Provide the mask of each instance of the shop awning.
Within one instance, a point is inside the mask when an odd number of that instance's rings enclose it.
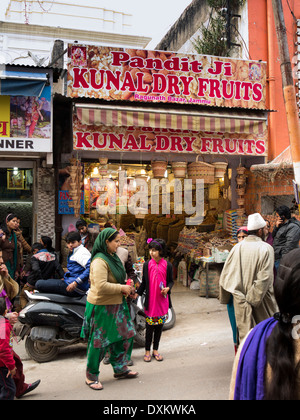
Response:
[[[252,165],[250,168],[251,171],[255,173],[265,172],[277,170],[283,170],[288,171],[293,169],[293,162],[290,147],[289,145],[284,151],[279,154],[276,158],[268,163]]]
[[[43,73],[36,73],[5,70],[0,73],[0,95],[19,96],[34,96],[39,97],[41,94],[48,80],[47,74]]]
[[[156,107],[150,110],[146,108],[138,107],[111,106],[90,104],[75,104],[76,114],[81,123],[89,125],[151,127],[159,129],[168,128],[168,129],[181,130],[232,133],[263,134],[266,130],[267,124],[266,116],[260,110],[253,115],[250,112],[238,113],[232,110],[216,111],[192,111],[188,110],[184,111],[173,109],[160,108]]]

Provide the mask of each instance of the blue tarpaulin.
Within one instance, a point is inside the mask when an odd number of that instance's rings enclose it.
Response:
[[[48,80],[47,74],[43,73],[37,73],[14,71],[3,71],[0,76],[0,95],[21,96],[32,96],[39,97],[41,94]]]

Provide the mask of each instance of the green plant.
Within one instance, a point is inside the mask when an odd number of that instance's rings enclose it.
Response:
[[[235,42],[236,40],[231,29],[232,25],[231,20],[231,15],[241,7],[244,5],[246,0],[229,0],[229,3],[225,0],[207,0],[208,4],[212,8],[209,23],[207,28],[203,23],[200,28],[202,34],[192,41],[192,43],[197,53],[205,55],[226,56],[224,57],[230,56],[232,49],[236,46]],[[230,8],[228,7],[227,13],[223,11],[229,4]]]

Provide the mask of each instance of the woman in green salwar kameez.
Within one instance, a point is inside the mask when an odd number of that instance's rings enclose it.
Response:
[[[135,378],[139,373],[128,370],[127,363],[131,356],[135,331],[133,324],[131,320],[125,296],[130,294],[132,287],[125,284],[126,274],[124,267],[116,252],[120,242],[120,235],[115,229],[109,228],[105,228],[98,236],[93,247],[91,259],[90,280],[91,286],[88,294],[85,315],[81,335],[81,337],[88,340],[87,361],[86,380],[86,384],[95,390],[103,389],[102,384],[97,380],[100,372],[100,363],[108,351],[110,355],[110,362],[113,368],[115,378]]]

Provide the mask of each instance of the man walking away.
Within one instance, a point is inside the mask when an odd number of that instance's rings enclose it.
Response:
[[[276,311],[276,306],[273,289],[273,281],[274,251],[272,247],[262,240],[263,229],[266,223],[259,212],[248,216],[248,237],[245,238],[232,249],[224,265],[220,278],[220,303],[227,304],[232,294],[239,338],[240,342],[254,326],[265,319],[273,315]]]

